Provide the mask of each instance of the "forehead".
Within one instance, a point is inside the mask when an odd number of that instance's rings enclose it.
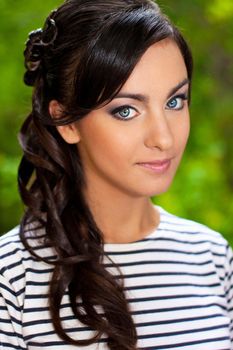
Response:
[[[183,57],[177,44],[172,39],[165,39],[150,46],[138,62],[130,76],[121,90],[125,92],[130,91],[130,92],[134,91],[138,93],[147,91],[156,92],[156,94],[161,93],[164,91],[169,90],[187,77],[187,72]]]

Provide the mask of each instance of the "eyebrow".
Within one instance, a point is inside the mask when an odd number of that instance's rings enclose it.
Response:
[[[114,97],[114,99],[121,98],[128,98],[138,100],[138,101],[147,103],[149,101],[149,97],[145,95],[142,94],[126,93],[123,92],[118,94]],[[189,80],[190,79],[186,78],[184,80],[179,83],[169,91],[167,98],[169,98],[173,96],[178,90],[187,84],[189,84]]]
[[[187,78],[185,79],[175,86],[175,87],[171,89],[168,95],[168,98],[172,97],[179,89],[188,84],[189,84],[189,79]]]

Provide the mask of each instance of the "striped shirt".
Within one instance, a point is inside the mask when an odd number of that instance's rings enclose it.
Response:
[[[136,327],[138,336],[138,349],[168,350],[172,349],[193,350],[228,350],[233,349],[232,331],[233,305],[232,251],[223,237],[205,226],[170,214],[160,207],[156,207],[160,212],[160,223],[156,230],[143,239],[132,243],[122,244],[105,244],[105,252],[120,268],[124,276],[125,286],[125,292]],[[49,350],[64,350],[79,349],[77,346],[68,345],[58,337],[53,328],[48,308],[48,287],[53,267],[44,262],[36,260],[22,245],[16,228],[0,239],[0,339],[1,349],[34,350],[38,349]],[[62,299],[61,310],[61,316],[64,327],[69,335],[75,339],[86,339],[93,335],[92,330],[81,323],[73,316],[69,302],[68,293]],[[105,335],[98,343],[80,349],[91,350],[107,350]],[[52,250],[48,248],[44,249],[37,247],[37,255],[52,256]],[[113,274],[117,274],[107,257],[104,264]],[[32,237],[30,241],[37,245],[38,238]]]

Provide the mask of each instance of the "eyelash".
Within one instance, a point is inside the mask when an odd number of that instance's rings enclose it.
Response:
[[[129,105],[124,105],[119,107],[118,107],[113,110],[110,112],[113,117],[120,120],[126,121],[130,120],[134,118],[134,116],[132,117],[126,118],[119,116],[116,115],[121,112],[125,109],[127,109],[135,111],[137,113],[139,112],[133,107]]]
[[[172,108],[168,107],[167,109],[174,110],[178,111],[183,109],[184,105],[184,101],[187,100],[188,100],[188,95],[186,94],[180,94],[178,95],[177,95],[173,97],[167,102],[166,106],[172,101],[179,99],[181,99],[182,103],[181,107],[177,108]]]
[[[125,109],[132,110],[138,113],[137,109],[129,105],[123,105],[112,110],[110,113],[113,117],[120,120],[127,121],[133,119],[135,116],[125,118],[118,115],[117,117],[117,114],[121,112]],[[172,101],[179,99],[181,99],[183,102],[181,107],[177,108],[173,108],[169,107],[165,109],[180,111],[178,110],[182,110],[184,106],[184,101],[189,99],[187,94],[180,94],[173,97],[167,102],[166,106]]]

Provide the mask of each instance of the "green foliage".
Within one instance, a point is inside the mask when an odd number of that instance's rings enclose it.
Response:
[[[233,176],[233,125],[232,120],[233,112],[232,86],[233,68],[233,44],[232,40],[233,24],[232,19],[233,9],[231,0],[208,0],[180,1],[175,3],[171,0],[162,0],[158,2],[173,19],[176,24],[183,29],[184,36],[188,38],[193,52],[195,66],[194,73],[191,112],[191,134],[186,153],[173,185],[168,193],[159,198],[155,201],[178,214],[201,222],[223,233],[233,245],[231,223],[233,215],[233,198],[232,194]]]
[[[233,107],[232,89],[233,83],[233,43],[232,39],[233,27],[233,5],[232,0],[180,0],[175,2],[171,0],[157,0],[164,10],[181,29],[190,43],[193,51],[195,64],[191,111],[191,121],[192,125],[190,138],[184,158],[173,185],[167,193],[156,198],[156,202],[174,213],[203,223],[224,234],[233,245],[233,239],[231,235],[231,223],[233,215],[233,198],[232,194],[233,178],[233,125],[232,121]],[[1,124],[0,133],[0,232],[4,232],[18,223],[23,209],[17,194],[16,175],[21,152],[17,140],[17,133],[23,120],[30,110],[30,103],[31,89],[23,85],[22,78],[24,70],[23,63],[23,51],[28,32],[42,26],[45,18],[49,12],[61,3],[61,1],[49,0],[45,2],[20,0],[0,0],[1,21],[0,26],[0,68],[1,72],[0,97],[0,120]]]
[[[1,122],[0,134],[0,233],[5,232],[15,225],[19,223],[20,217],[23,211],[23,207],[20,201],[17,191],[17,169],[20,159],[21,152],[17,140],[17,133],[26,115],[29,113],[31,104],[30,100],[31,96],[31,89],[25,86],[22,79],[24,71],[23,55],[24,45],[30,31],[42,26],[45,18],[51,10],[57,7],[62,1],[47,0],[46,2],[19,0],[21,1],[9,0],[0,0],[0,11],[1,15],[0,32],[0,74],[1,78],[0,91],[0,124]]]

